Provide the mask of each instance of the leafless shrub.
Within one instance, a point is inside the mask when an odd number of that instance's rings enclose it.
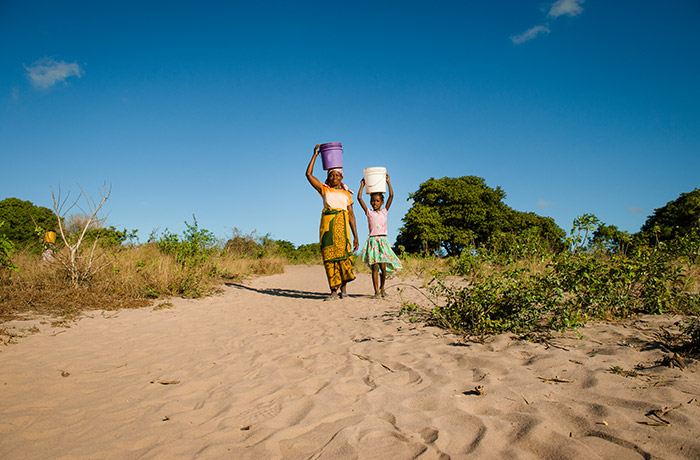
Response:
[[[99,271],[110,263],[105,257],[105,253],[101,251],[96,251],[99,237],[93,239],[91,247],[87,251],[80,248],[87,231],[94,225],[102,226],[98,213],[111,194],[111,184],[108,191],[106,182],[100,191],[100,201],[98,202],[88,197],[79,185],[80,192],[75,200],[69,203],[70,193],[63,199],[60,186],[56,195],[51,188],[52,198],[60,236],[65,246],[54,255],[56,261],[63,266],[71,283],[74,287],[90,279]],[[78,219],[67,219],[66,214],[75,208],[82,212],[82,217]],[[69,231],[68,224],[78,225],[74,233]]]

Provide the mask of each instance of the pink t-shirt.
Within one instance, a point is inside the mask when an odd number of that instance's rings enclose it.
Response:
[[[387,236],[387,214],[388,212],[386,208],[383,208],[378,211],[368,209],[366,214],[368,219],[369,231],[369,236]]]

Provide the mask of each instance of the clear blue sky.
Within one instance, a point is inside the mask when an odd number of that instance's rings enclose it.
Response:
[[[386,166],[397,192],[388,222],[392,242],[410,205],[407,196],[429,177],[476,175],[507,192],[507,205],[553,218],[567,232],[576,216],[592,212],[605,222],[635,233],[654,210],[700,184],[700,2],[631,0],[487,1],[287,1],[233,2],[123,1],[119,2],[0,0],[0,199],[14,197],[51,207],[50,188],[77,191],[76,183],[95,198],[102,183],[113,184],[106,225],[138,230],[142,242],[152,230],[181,232],[194,213],[202,227],[225,239],[235,228],[301,244],[317,241],[321,200],[303,176],[315,143],[343,142],[346,183],[356,191],[365,166]],[[355,205],[361,242],[367,235],[366,219]]]

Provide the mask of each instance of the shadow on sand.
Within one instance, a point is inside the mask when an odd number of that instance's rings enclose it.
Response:
[[[325,300],[329,295],[329,293],[323,292],[324,293],[316,292],[288,289],[274,288],[263,288],[265,289],[256,288],[236,283],[224,283],[228,286],[267,295],[289,298]],[[364,296],[355,294],[353,295],[348,295],[348,297],[366,297]]]
[[[268,295],[288,298],[311,299],[324,299],[328,295],[323,293],[287,289],[271,288],[260,289],[235,283],[226,283],[227,286],[250,291],[262,294]]]

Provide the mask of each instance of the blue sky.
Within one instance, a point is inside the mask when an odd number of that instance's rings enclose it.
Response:
[[[0,0],[0,199],[15,197],[51,208],[51,188],[78,193],[78,184],[95,199],[103,182],[113,186],[106,208],[107,225],[138,230],[142,242],[152,230],[181,232],[194,213],[201,226],[226,239],[235,228],[301,244],[317,241],[321,200],[303,176],[315,143],[343,142],[346,184],[357,191],[364,167],[386,166],[397,194],[388,219],[392,242],[410,205],[407,197],[429,178],[476,175],[507,192],[506,203],[515,209],[552,217],[567,232],[576,216],[593,212],[604,222],[635,233],[654,209],[700,185],[700,4],[696,0],[663,2],[642,0],[476,1],[389,1],[131,2]],[[366,219],[355,205],[361,242],[367,235]],[[315,175],[324,176],[319,163]]]

